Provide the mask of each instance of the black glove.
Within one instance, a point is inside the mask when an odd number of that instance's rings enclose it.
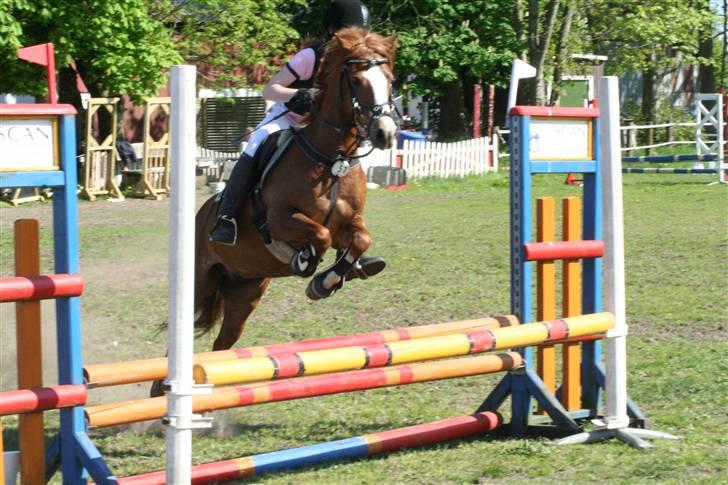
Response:
[[[292,112],[300,115],[304,115],[310,111],[320,90],[313,88],[308,89],[299,89],[288,102],[284,105]]]

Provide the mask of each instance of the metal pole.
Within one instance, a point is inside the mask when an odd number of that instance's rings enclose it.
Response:
[[[166,451],[167,483],[177,485],[189,484],[191,480],[192,446],[192,426],[193,348],[195,211],[195,149],[196,139],[195,124],[196,66],[177,65],[172,67],[170,87],[172,100],[170,133],[172,145],[171,157],[176,166],[171,175],[171,201],[170,208],[168,313],[169,317],[168,338],[169,356],[168,379],[164,382],[168,385],[167,430]]]
[[[617,77],[611,76],[600,78],[600,108],[602,112],[602,148],[604,231],[605,252],[604,261],[604,280],[605,310],[615,314],[615,327],[607,333],[605,345],[606,367],[606,405],[605,420],[607,428],[626,428],[629,424],[629,418],[627,414],[627,372],[626,339],[628,329],[626,317],[624,257],[623,205],[619,119],[620,113]]]

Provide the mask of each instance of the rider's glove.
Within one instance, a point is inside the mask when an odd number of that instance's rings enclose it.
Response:
[[[308,89],[299,89],[288,102],[284,105],[292,112],[300,115],[304,115],[310,111],[318,94],[318,90],[314,88]]]

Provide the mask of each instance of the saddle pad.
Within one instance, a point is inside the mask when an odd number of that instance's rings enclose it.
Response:
[[[277,138],[275,151],[273,153],[268,159],[267,161],[263,161],[262,169],[257,172],[261,174],[259,178],[259,186],[263,187],[266,178],[270,171],[280,159],[287,149],[293,139],[293,129],[287,129],[280,132]]]

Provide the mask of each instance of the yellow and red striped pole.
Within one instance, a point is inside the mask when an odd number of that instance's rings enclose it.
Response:
[[[608,318],[591,317],[571,321],[555,320],[512,327],[472,331],[471,332],[365,346],[347,347],[316,351],[291,353],[275,356],[202,363],[195,365],[194,376],[197,383],[224,385],[338,372],[452,357],[522,346],[523,342],[542,342],[606,331]],[[590,329],[586,333],[574,334],[581,328]]]
[[[307,351],[319,350],[358,345],[370,345],[478,330],[519,325],[516,316],[508,315],[461,321],[392,329],[374,332],[295,342],[200,353],[195,355],[195,363],[211,362],[243,358],[272,356]],[[86,365],[84,369],[85,380],[91,388],[126,384],[164,379],[167,375],[167,358],[157,358],[114,363]]]

